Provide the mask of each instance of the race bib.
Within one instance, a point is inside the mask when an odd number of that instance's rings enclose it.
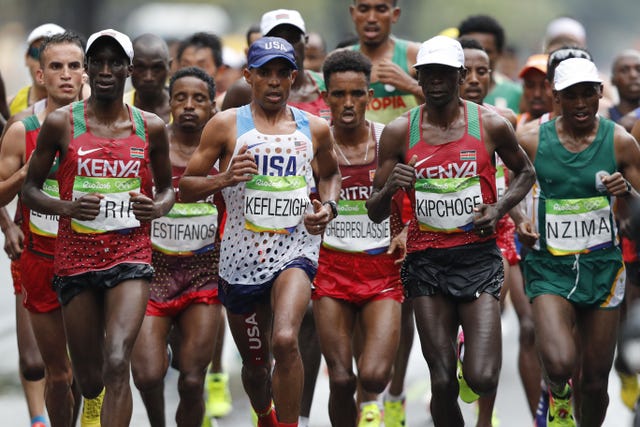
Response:
[[[421,230],[426,231],[448,233],[455,233],[468,231],[473,228],[474,208],[482,203],[482,197],[479,176],[467,178],[458,178],[418,179],[415,184],[415,213]]]
[[[545,203],[545,213],[546,222],[545,226],[547,247],[550,253],[557,256],[581,253],[585,253],[612,246],[615,233],[612,229],[611,212],[609,200],[603,196],[578,199],[548,199]]]
[[[33,234],[46,237],[56,237],[58,230],[58,222],[59,218],[58,215],[50,215],[31,210],[29,217],[29,224],[30,230]],[[59,189],[57,180],[51,179],[46,179],[43,185],[42,191],[45,195],[54,199],[59,199]]]
[[[168,214],[152,221],[151,228],[151,240],[153,249],[169,255],[187,256],[208,251],[214,248],[217,226],[218,212],[216,207],[208,203],[175,203]]]
[[[360,253],[375,255],[386,251],[390,243],[390,223],[388,218],[378,225],[369,219],[364,200],[339,200],[338,205],[338,216],[327,225],[324,235],[323,244],[326,248],[345,252]]]
[[[103,194],[104,198],[100,200],[100,211],[96,218],[90,221],[71,220],[71,227],[75,232],[89,234],[96,234],[139,227],[140,223],[135,217],[130,201],[129,191],[140,192],[140,178],[104,178],[77,176],[74,181],[73,192],[74,200],[91,193]]]
[[[289,234],[300,224],[307,207],[310,203],[306,181],[304,176],[286,176],[282,177],[261,175],[255,175],[252,180],[246,183],[244,206],[245,225],[246,229],[256,232],[268,232],[284,234]]]

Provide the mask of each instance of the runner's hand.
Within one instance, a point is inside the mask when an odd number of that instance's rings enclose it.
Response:
[[[390,245],[387,251],[387,255],[397,254],[397,258],[394,262],[395,265],[400,265],[404,260],[406,256],[406,242],[408,230],[408,226],[405,226],[401,232],[391,240]]]
[[[533,247],[536,242],[539,238],[539,233],[535,232],[533,228],[533,224],[528,221],[524,221],[517,225],[516,231],[519,239],[520,243],[529,248]]]
[[[72,202],[71,211],[69,216],[75,219],[86,221],[89,221],[95,219],[99,213],[100,209],[100,200],[104,198],[103,194],[93,193],[86,194]]]
[[[19,258],[23,250],[24,235],[22,231],[18,225],[11,221],[7,228],[3,230],[4,236],[5,236],[4,249],[8,256],[11,260],[15,260]]]
[[[407,190],[411,189],[416,179],[415,169],[414,167],[417,161],[417,157],[415,154],[407,164],[397,163],[396,164],[385,186],[389,188],[389,194],[395,194],[396,191],[401,188]]]
[[[240,182],[246,182],[251,180],[253,176],[258,174],[258,169],[253,154],[249,152],[246,143],[231,160],[230,166],[226,173],[226,179],[228,182],[228,186],[234,185]]]
[[[333,215],[329,206],[324,206],[319,200],[315,199],[312,202],[314,213],[305,213],[303,221],[308,233],[314,235],[321,235],[323,234],[327,224],[333,219]]]
[[[145,195],[135,192],[129,192],[130,198],[130,202],[133,212],[135,216],[138,221],[150,221],[159,217],[162,216],[160,212],[153,199]]]
[[[487,237],[494,233],[496,228],[497,223],[500,218],[499,213],[495,206],[495,205],[482,204],[474,208],[474,217],[473,221],[474,225],[474,231],[481,237]]]

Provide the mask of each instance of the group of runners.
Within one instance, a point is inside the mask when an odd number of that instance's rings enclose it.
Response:
[[[640,185],[640,53],[626,49],[615,59],[611,77],[620,101],[606,98],[602,78],[586,49],[584,27],[568,17],[552,21],[547,28],[544,51],[531,56],[520,71],[521,86],[495,71],[505,44],[504,29],[488,15],[469,16],[457,27],[418,44],[391,35],[402,10],[398,0],[355,0],[348,6],[357,36],[329,54],[319,34],[310,35],[298,10],[269,10],[247,34],[246,66],[239,71],[225,62],[221,40],[211,33],[197,33],[179,43],[174,54],[160,37],[148,33],[133,39],[114,29],[99,30],[87,39],[48,23],[30,33],[26,57],[34,82],[12,98],[0,150],[0,202],[4,206],[20,195],[14,219],[2,208],[0,218],[15,288],[20,371],[33,426],[72,426],[82,410],[81,425],[125,426],[130,424],[133,403],[130,376],[141,394],[151,426],[165,426],[164,377],[170,365],[179,371],[176,422],[178,426],[206,426],[233,410],[221,354],[227,324],[242,361],[241,379],[258,427],[307,427],[321,355],[325,358],[329,379],[329,417],[333,426],[406,426],[404,380],[416,329],[431,384],[430,414],[436,426],[464,426],[458,398],[478,405],[477,426],[494,426],[494,406],[502,359],[501,312],[509,296],[520,321],[519,367],[529,410],[521,415],[523,426],[597,426],[603,424],[609,400],[607,390],[627,283],[638,284],[637,251],[629,228]],[[632,409],[640,393],[636,376],[619,357],[615,365],[623,380],[623,400]],[[129,76],[134,90],[124,93]]]

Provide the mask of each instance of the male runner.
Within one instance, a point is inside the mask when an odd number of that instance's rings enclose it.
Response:
[[[72,389],[73,377],[66,347],[66,339],[60,307],[55,293],[52,288],[53,272],[53,257],[58,218],[32,212],[20,203],[22,220],[23,250],[19,257],[19,273],[22,291],[22,303],[29,313],[30,322],[45,368],[45,399],[48,413],[53,426],[70,426],[74,420],[74,404],[79,404],[79,394]],[[1,201],[3,206],[12,200],[19,191],[27,171],[27,165],[35,147],[41,124],[49,113],[78,99],[82,85],[84,66],[84,51],[79,36],[69,33],[62,33],[43,38],[38,56],[40,65],[35,76],[47,93],[46,108],[37,114],[30,115],[12,124],[5,134],[0,154]],[[52,197],[57,197],[56,174],[53,170],[46,180],[46,192]],[[87,420],[83,420],[83,425],[90,425]]]
[[[348,7],[359,41],[348,49],[358,50],[370,59],[373,65],[371,80],[371,86],[374,91],[374,97],[368,106],[367,119],[386,124],[423,101],[423,95],[415,78],[415,71],[412,67],[415,63],[417,52],[419,48],[419,44],[394,37],[391,33],[392,27],[399,19],[401,11],[397,0],[354,0],[353,4]]]
[[[511,126],[495,112],[459,98],[459,87],[465,76],[463,49],[459,42],[446,36],[437,36],[423,43],[418,54],[416,67],[426,103],[387,125],[381,137],[379,159],[374,181],[374,192],[367,203],[368,213],[372,220],[380,222],[389,216],[392,195],[400,188],[407,189],[414,208],[414,215],[410,222],[407,240],[407,254],[402,267],[401,274],[406,296],[413,299],[416,321],[424,355],[429,367],[432,389],[431,414],[436,426],[461,426],[464,422],[457,402],[456,355],[455,341],[459,324],[465,331],[464,378],[470,389],[481,396],[495,393],[501,362],[501,346],[499,296],[503,278],[502,256],[495,242],[496,222],[524,197],[534,179],[533,168],[518,145]],[[495,152],[514,174],[509,187],[501,199],[497,199],[495,175]]]
[[[325,121],[287,105],[287,99],[297,75],[294,47],[285,40],[275,37],[263,37],[251,45],[244,77],[252,88],[252,102],[244,107],[224,111],[212,119],[205,128],[200,145],[188,165],[180,186],[182,200],[198,200],[222,188],[228,214],[221,249],[219,296],[226,307],[231,330],[243,360],[243,383],[262,426],[293,426],[298,424],[303,383],[303,368],[298,348],[298,335],[301,321],[310,299],[311,285],[317,266],[319,239],[327,224],[337,214],[336,201],[339,195],[340,179],[329,128]],[[216,161],[220,162],[221,179],[212,180],[205,177]],[[311,208],[308,197],[315,182],[321,202],[315,199]],[[271,355],[275,360],[275,367],[271,376]]]
[[[533,221],[524,217],[517,220],[521,243],[533,247],[524,260],[527,294],[532,300],[538,348],[550,393],[548,426],[576,426],[573,415],[571,377],[579,366],[579,383],[574,385],[580,392],[581,399],[577,409],[581,426],[600,426],[604,420],[609,400],[607,392],[608,376],[613,362],[619,317],[619,306],[624,295],[625,274],[613,212],[624,214],[626,203],[639,196],[632,186],[640,186],[640,147],[623,128],[597,115],[599,101],[602,96],[602,81],[593,62],[582,58],[572,58],[562,61],[554,71],[554,101],[561,108],[559,116],[520,138],[520,143],[534,163],[538,177],[539,195]],[[618,208],[612,210],[613,196]]]
[[[125,102],[142,110],[154,113],[169,124],[170,118],[169,94],[166,89],[166,83],[169,75],[171,60],[166,42],[155,34],[144,34],[133,40],[134,56],[132,63],[131,82],[134,89],[125,94]]]
[[[622,125],[627,131],[631,131],[635,122],[640,119],[640,51],[630,49],[622,52],[616,56],[612,65],[611,82],[617,89],[619,99],[619,103],[609,108],[609,118],[614,121]]]
[[[201,425],[204,414],[203,392],[205,375],[213,350],[218,324],[221,320],[221,306],[217,298],[217,272],[219,241],[217,237],[218,217],[218,211],[211,201],[196,203],[176,203],[167,215],[153,221],[151,229],[155,275],[150,285],[150,295],[145,317],[132,353],[132,369],[134,381],[141,393],[152,426],[164,426],[164,377],[169,363],[166,348],[168,336],[172,326],[180,330],[178,369],[180,373],[178,387],[180,398],[176,415],[177,425]],[[178,183],[191,156],[197,147],[204,126],[213,115],[215,106],[215,84],[210,76],[197,66],[179,69],[170,80],[171,111],[174,121],[169,127],[173,186],[177,193]]]
[[[518,116],[518,127],[537,119],[546,113],[550,112],[553,108],[553,100],[551,92],[551,86],[548,82],[547,78],[547,70],[548,54],[536,54],[530,56],[527,60],[523,68],[520,70],[519,75],[523,82],[523,87],[522,102],[523,110]]]
[[[365,120],[366,108],[373,94],[370,85],[371,62],[358,51],[340,50],[328,56],[322,68],[327,90],[323,95],[332,112],[333,122],[332,128],[342,179],[341,197],[338,206],[339,215],[329,226],[325,232],[320,253],[318,273],[314,282],[313,308],[322,350],[328,365],[330,386],[329,413],[333,426],[354,426],[359,417],[358,426],[382,426],[382,410],[379,406],[378,397],[390,380],[393,363],[399,342],[401,303],[403,299],[395,242],[391,245],[391,231],[389,221],[379,224],[371,223],[366,214],[365,203],[369,196],[377,159],[378,141],[383,125]],[[356,350],[357,380],[360,385],[360,411],[355,406],[356,376],[352,369],[354,353],[352,347],[356,328],[362,328],[361,341]]]
[[[60,215],[54,262],[54,288],[62,305],[64,324],[75,377],[85,398],[95,398],[106,387],[101,420],[101,426],[128,426],[132,411],[132,397],[129,383],[130,355],[145,312],[153,270],[151,266],[150,221],[167,213],[173,204],[168,144],[164,122],[156,116],[122,103],[125,82],[130,73],[133,50],[129,37],[111,29],[94,33],[87,42],[86,61],[92,95],[86,100],[52,112],[43,124],[23,188],[23,201],[29,207],[45,215]],[[59,199],[47,196],[42,190],[57,153],[59,157],[58,175]],[[157,195],[152,195],[152,175]]]

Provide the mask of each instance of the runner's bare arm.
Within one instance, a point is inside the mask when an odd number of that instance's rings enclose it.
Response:
[[[19,191],[26,175],[26,166],[23,166],[25,150],[25,128],[23,122],[14,122],[7,131],[3,139],[4,142],[0,148],[0,206],[4,206],[13,200],[13,199]]]
[[[216,114],[206,125],[202,134],[200,144],[190,159],[184,174],[179,183],[181,200],[187,202],[203,200],[208,196],[226,187],[250,180],[252,176],[258,173],[257,166],[251,153],[244,147],[232,158],[228,158],[232,155],[236,137],[236,118],[235,109]],[[212,177],[207,177],[216,161],[220,161],[220,173]]]
[[[415,170],[413,165],[404,164],[408,116],[404,115],[393,121],[385,127],[381,135],[379,145],[378,164],[374,178],[372,195],[366,204],[369,218],[373,221],[379,223],[389,216],[391,212],[391,200],[396,191],[401,188],[409,189],[415,181]],[[415,159],[411,160],[415,165]]]
[[[168,137],[164,121],[154,114],[145,113],[147,124],[148,122],[149,146],[149,152],[150,164],[153,176],[155,188],[155,195],[153,199],[147,196],[137,193],[130,193],[133,213],[139,221],[150,221],[160,217],[168,213],[173,205],[175,198],[172,184]]]

